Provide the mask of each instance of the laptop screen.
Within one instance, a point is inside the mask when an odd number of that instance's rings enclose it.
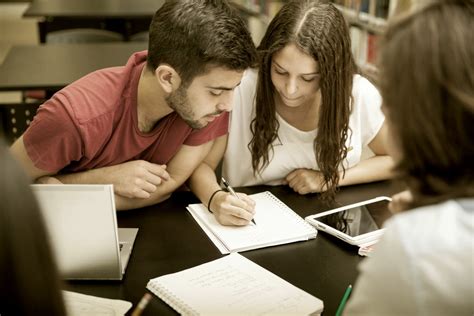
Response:
[[[57,260],[61,275],[67,279],[121,279],[122,275],[118,239],[118,233],[113,190],[113,185],[31,185],[38,200]]]

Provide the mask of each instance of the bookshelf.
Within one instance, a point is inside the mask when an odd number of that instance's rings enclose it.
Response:
[[[331,2],[341,11],[349,25],[349,29],[350,33],[354,58],[362,74],[375,83],[377,75],[377,68],[375,67],[377,56],[377,41],[383,33],[386,27],[388,19],[403,12],[408,11],[416,3],[412,0],[332,0]],[[256,45],[258,45],[270,21],[283,5],[287,1],[283,0],[232,0],[231,4],[241,12],[246,17],[249,29]]]
[[[251,16],[260,17],[262,13],[261,1],[255,0],[233,0],[229,3],[233,6],[246,16]]]
[[[246,19],[251,34],[255,44],[258,45],[265,32],[267,27],[271,20],[285,2],[284,0],[232,0],[230,3],[238,10],[239,10]]]
[[[411,0],[336,0],[332,3],[341,11],[349,25],[349,29],[352,45],[351,45],[354,58],[362,74],[372,81],[376,81],[377,73],[376,63],[378,46],[377,41],[383,33],[386,27],[388,19],[397,14],[410,8]]]

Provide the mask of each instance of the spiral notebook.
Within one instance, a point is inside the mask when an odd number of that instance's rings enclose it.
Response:
[[[266,191],[249,196],[256,202],[256,213],[254,218],[257,224],[251,224],[242,227],[232,226],[224,226],[218,223],[213,214],[209,212],[203,204],[191,204],[187,208],[197,222],[222,253],[241,252],[266,247],[278,245],[311,239],[316,237],[317,231],[314,227],[306,222],[297,214],[270,192]]]
[[[323,301],[298,288],[274,274],[237,253],[234,253],[216,260],[179,272],[151,279],[147,284],[147,288],[179,313],[185,315],[319,315],[323,309]]]

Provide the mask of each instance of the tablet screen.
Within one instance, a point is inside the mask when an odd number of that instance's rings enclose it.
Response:
[[[317,220],[327,225],[352,237],[354,237],[381,229],[383,224],[391,215],[391,213],[388,209],[389,200],[383,200],[348,209],[342,211],[316,218]]]

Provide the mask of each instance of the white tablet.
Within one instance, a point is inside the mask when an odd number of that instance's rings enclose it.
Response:
[[[319,230],[326,232],[352,245],[360,246],[361,245],[379,239],[383,233],[382,224],[392,215],[387,206],[392,199],[388,197],[382,196],[376,198],[345,206],[313,215],[308,216],[304,219]]]

